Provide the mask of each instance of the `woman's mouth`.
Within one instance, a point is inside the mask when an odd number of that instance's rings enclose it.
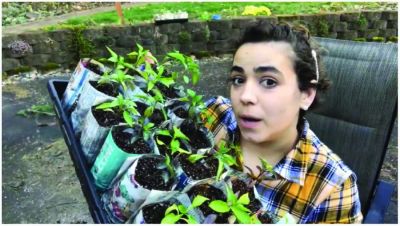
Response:
[[[249,116],[240,116],[239,119],[239,123],[241,128],[244,129],[252,129],[258,126],[261,121],[261,119],[255,117]]]

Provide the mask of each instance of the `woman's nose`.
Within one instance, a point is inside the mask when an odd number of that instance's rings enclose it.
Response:
[[[255,86],[249,81],[244,84],[242,88],[243,88],[240,97],[240,101],[241,99],[242,104],[246,105],[251,104],[255,104],[257,101]]]

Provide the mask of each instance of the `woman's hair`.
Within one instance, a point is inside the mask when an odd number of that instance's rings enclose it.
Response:
[[[330,85],[330,81],[326,77],[325,71],[323,70],[323,66],[319,56],[319,50],[317,45],[311,38],[307,28],[299,25],[293,26],[287,23],[275,25],[268,23],[261,23],[251,26],[246,29],[244,34],[237,44],[237,49],[244,44],[249,43],[253,43],[275,41],[283,41],[289,43],[293,49],[296,55],[294,62],[294,70],[297,76],[298,85],[300,90],[304,91],[310,88],[316,88],[317,93],[315,98],[309,109],[315,108],[319,102],[319,91],[326,91]],[[316,53],[318,69],[316,67],[316,62],[312,54],[313,49]],[[300,113],[299,120],[301,120],[305,114],[304,110],[300,109]],[[317,69],[319,74],[318,83],[311,82],[317,79]]]

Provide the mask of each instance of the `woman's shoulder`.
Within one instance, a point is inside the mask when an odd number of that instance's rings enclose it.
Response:
[[[332,151],[329,147],[319,140],[319,139],[310,128],[307,134],[307,139],[311,144],[310,150],[308,152],[308,174],[318,174],[322,178],[323,178],[331,185],[336,187],[340,187],[350,176],[356,178],[354,173],[337,154]]]

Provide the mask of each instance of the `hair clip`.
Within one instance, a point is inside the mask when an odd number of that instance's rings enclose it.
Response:
[[[319,78],[319,74],[318,63],[317,58],[316,51],[312,49],[311,53],[313,58],[314,58],[316,71],[316,79],[311,80],[310,83],[313,84],[318,84]]]

